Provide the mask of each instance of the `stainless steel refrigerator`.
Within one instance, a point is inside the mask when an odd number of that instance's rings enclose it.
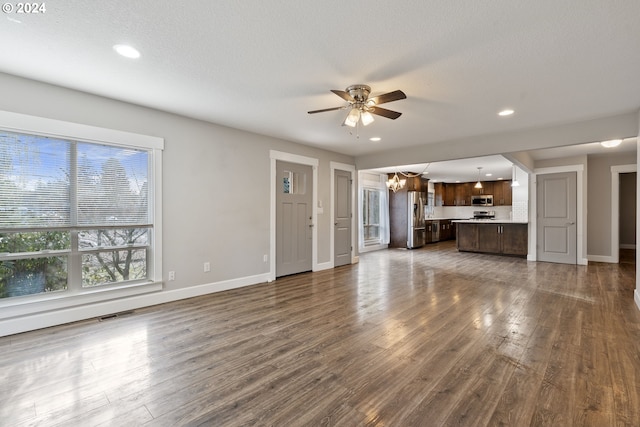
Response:
[[[408,191],[408,214],[407,247],[409,249],[421,247],[425,244],[425,219],[424,215],[425,211],[424,207],[425,205],[424,192]]]

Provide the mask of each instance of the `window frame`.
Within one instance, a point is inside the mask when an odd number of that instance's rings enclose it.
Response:
[[[362,208],[363,216],[361,219],[361,223],[363,231],[363,242],[365,246],[377,245],[381,243],[382,239],[382,235],[381,212],[382,208],[381,203],[381,189],[373,186],[363,185],[362,190]],[[373,193],[377,194],[378,198],[377,208],[378,224],[365,223],[365,219],[371,219],[369,214],[371,206],[370,199],[368,195],[369,193]],[[367,227],[377,227],[378,231],[378,236],[375,238],[366,238],[367,232],[364,230],[368,230]]]
[[[91,287],[82,287],[81,278],[73,277],[69,270],[68,286],[65,291],[35,294],[21,297],[13,297],[0,300],[0,319],[4,319],[46,311],[92,303],[161,290],[162,285],[162,154],[164,147],[164,138],[92,126],[4,111],[0,111],[0,129],[4,131],[63,139],[73,141],[84,142],[138,150],[148,151],[148,199],[149,221],[153,229],[152,239],[147,245],[147,278],[142,280],[133,280]],[[97,226],[74,226],[70,229],[82,230],[104,228]],[[29,255],[43,256],[51,255],[54,251],[41,253],[34,252]],[[72,253],[68,259],[70,263],[77,262]],[[81,249],[76,252],[81,256],[85,252]],[[131,228],[124,224],[116,228]],[[48,228],[37,231],[51,230]]]

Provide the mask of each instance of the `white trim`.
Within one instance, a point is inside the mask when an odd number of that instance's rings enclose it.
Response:
[[[104,144],[114,146],[148,150],[150,158],[150,201],[152,221],[154,225],[154,235],[150,247],[152,255],[149,260],[148,270],[150,282],[116,286],[107,286],[96,289],[82,289],[80,293],[74,291],[74,283],[70,284],[69,290],[60,292],[21,298],[17,297],[2,301],[2,315],[0,315],[0,335],[14,333],[4,327],[7,322],[24,322],[24,326],[16,326],[21,332],[39,327],[46,327],[97,316],[91,307],[104,303],[117,304],[122,301],[162,289],[162,270],[163,266],[162,245],[162,153],[164,147],[164,138],[152,136],[28,115],[4,111],[0,111],[0,129],[16,132],[54,137],[64,139]],[[31,318],[48,319],[31,323]],[[77,313],[70,317],[65,314],[70,312]],[[56,320],[58,314],[62,320]],[[30,324],[41,326],[29,327]]]
[[[533,248],[534,257],[537,258],[537,175],[571,172],[576,172],[577,184],[576,214],[577,218],[576,230],[577,234],[576,253],[576,261],[578,265],[588,265],[588,259],[586,255],[583,243],[586,236],[586,224],[584,214],[583,204],[584,198],[583,194],[584,184],[583,179],[584,165],[580,164],[563,166],[542,168],[537,168],[533,171],[531,183],[532,191],[530,191],[531,210],[530,233],[530,249]]]
[[[634,250],[636,249],[636,245],[634,244],[620,244],[619,247],[621,249],[630,249]]]
[[[619,182],[621,173],[628,173],[637,172],[637,164],[628,164],[626,165],[621,165],[611,166],[611,249],[610,261],[603,261],[606,262],[619,263],[619,248],[620,250],[619,237],[620,230],[619,217],[620,212],[619,209],[620,205],[619,194]]]
[[[167,291],[148,293],[127,298],[104,301],[47,312],[36,313],[31,315],[12,318],[0,321],[0,336],[4,336],[47,327],[98,317],[106,315],[155,305],[209,294],[242,287],[264,283],[269,280],[269,274],[261,274],[184,288]]]
[[[334,268],[334,266],[332,262],[325,262],[323,263],[318,263],[315,270],[313,271],[319,271],[326,270]]]
[[[274,150],[270,150],[271,177],[270,182],[270,243],[269,256],[270,260],[269,267],[268,282],[276,280],[276,179],[277,175],[276,160],[312,166],[313,172],[312,185],[313,189],[312,194],[312,224],[314,225],[312,233],[312,271],[318,271],[317,253],[318,251],[318,233],[317,220],[318,210],[317,206],[318,194],[318,159]]]
[[[355,248],[357,245],[358,240],[357,235],[357,227],[355,224],[355,220],[357,216],[356,205],[356,195],[355,191],[357,186],[355,177],[356,175],[356,166],[337,162],[330,161],[330,184],[331,188],[330,193],[330,224],[331,228],[330,237],[330,263],[333,269],[335,265],[335,230],[332,225],[335,221],[335,170],[342,170],[350,173],[351,184],[351,256],[350,256],[352,264],[357,262],[355,259]]]
[[[614,262],[614,258],[612,256],[592,255],[588,255],[588,260],[592,262],[614,263],[615,263],[619,262],[616,260]]]
[[[634,292],[634,300],[636,305],[640,310],[640,288],[636,288]]]
[[[67,139],[71,138],[88,142],[106,143],[110,145],[151,149],[164,149],[164,138],[93,126],[22,114],[4,111],[0,111],[0,128],[11,131],[35,133],[42,135]]]
[[[389,245],[387,244],[374,244],[376,245],[371,245],[365,246],[359,249],[360,254],[374,251],[388,249]]]

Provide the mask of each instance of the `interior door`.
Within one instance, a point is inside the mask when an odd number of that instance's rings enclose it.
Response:
[[[277,173],[276,194],[276,277],[310,271],[312,267],[312,208],[312,167],[306,165],[277,161],[276,166]]]
[[[538,205],[537,220],[537,260],[542,261],[572,264],[577,264],[577,174],[572,172],[537,175],[537,201]]]
[[[351,264],[351,260],[352,244],[351,240],[352,232],[351,189],[351,176],[350,172],[335,169],[334,174],[334,239],[334,267]]]

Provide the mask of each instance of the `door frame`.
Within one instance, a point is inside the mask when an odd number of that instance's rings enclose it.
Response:
[[[604,257],[602,258],[609,258],[601,261],[605,262],[619,263],[619,221],[620,207],[619,192],[620,174],[637,172],[637,164],[628,164],[626,165],[621,165],[611,166],[611,257]],[[636,223],[638,219],[638,212],[636,212]]]
[[[530,213],[529,217],[531,218],[529,230],[529,253],[527,257],[529,261],[537,261],[537,176],[547,174],[571,172],[576,172],[577,195],[576,204],[577,222],[576,226],[577,240],[577,244],[576,261],[578,265],[588,265],[588,261],[584,245],[584,241],[586,234],[586,222],[583,217],[586,211],[584,192],[585,185],[584,180],[584,164],[569,165],[554,167],[537,168],[533,171],[529,189],[530,199]]]
[[[334,268],[335,264],[335,231],[333,225],[335,221],[335,170],[341,170],[350,173],[350,178],[352,183],[351,188],[351,263],[353,264],[359,262],[359,257],[355,255],[356,242],[358,242],[357,235],[357,227],[355,223],[355,220],[358,215],[356,214],[355,205],[356,201],[355,192],[357,187],[356,176],[356,169],[354,165],[347,164],[331,161],[330,164],[330,186],[331,190],[330,197],[330,222],[332,231],[330,234],[330,268]]]
[[[268,282],[276,280],[276,194],[277,188],[276,184],[277,172],[276,163],[278,160],[292,163],[307,165],[312,167],[312,222],[313,226],[312,235],[312,271],[317,271],[317,250],[318,224],[317,217],[318,211],[317,207],[318,193],[317,185],[319,159],[274,150],[270,150],[270,222],[269,257],[269,265]]]

